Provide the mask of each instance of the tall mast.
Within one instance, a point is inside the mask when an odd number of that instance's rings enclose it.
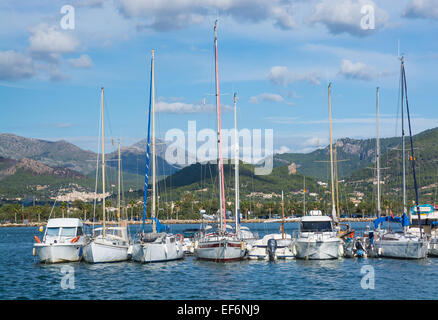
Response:
[[[120,195],[121,171],[121,166],[120,147],[120,139],[118,142],[118,197],[117,202],[118,210],[117,217],[119,222],[120,222],[121,212],[120,213],[121,207],[120,202],[121,198]]]
[[[335,205],[335,196],[334,177],[333,156],[332,135],[331,111],[331,83],[329,83],[328,88],[329,108],[329,118],[330,138],[330,154],[331,174],[331,187],[332,193],[331,191],[332,201],[332,216],[335,223],[337,223],[337,219]]]
[[[151,211],[152,227],[153,233],[157,233],[157,227],[155,218],[156,214],[156,170],[155,151],[156,153],[155,146],[155,99],[154,76],[154,50],[152,50],[152,81],[151,85],[152,85],[151,89],[152,109],[152,196]]]
[[[380,188],[380,147],[379,126],[379,87],[377,87],[376,94],[376,155],[377,177],[377,213],[379,219],[381,216],[381,209]]]
[[[402,133],[402,167],[403,173],[402,171],[403,181],[403,213],[405,214],[407,213],[406,200],[406,184],[405,153],[405,144],[404,139],[405,135],[404,128],[404,106],[403,104],[404,96],[403,75],[404,57],[401,57],[401,111]]]
[[[223,171],[222,152],[221,129],[220,99],[218,68],[217,40],[217,35],[216,31],[217,27],[217,21],[216,19],[214,29],[214,38],[215,60],[215,73],[216,95],[217,121],[217,135],[218,161],[219,159],[218,165],[219,189],[220,227],[220,231],[223,232],[226,230],[226,223],[225,200],[224,190]]]
[[[417,181],[416,177],[415,164],[415,160],[413,144],[412,133],[410,119],[410,115],[407,94],[407,87],[405,71],[404,66],[404,61],[402,61],[402,78],[404,85],[406,100],[406,104],[408,120],[409,132],[410,139],[411,155],[410,159],[412,164],[413,175],[415,194],[415,202],[417,211],[418,223],[420,231],[420,237],[422,240],[423,236],[421,220],[421,216],[419,206],[419,198]],[[411,216],[411,211],[410,214]]]
[[[337,217],[340,217],[339,202],[339,194],[338,175],[338,166],[337,153],[337,149],[336,144],[335,142],[334,153],[334,160],[335,176],[335,180],[336,198],[336,207]]]
[[[102,136],[102,188],[103,196],[102,194],[103,220],[103,227],[102,234],[104,238],[106,235],[106,220],[105,199],[105,160],[104,139],[104,89],[102,86],[101,91],[101,108]]]
[[[306,193],[305,180],[305,176],[303,176],[303,181],[304,179],[303,186],[304,186],[303,189],[303,215],[306,215],[306,196],[305,198]]]
[[[282,192],[282,236],[283,240],[285,238],[284,223],[284,200],[283,189]]]
[[[239,235],[240,231],[240,208],[239,185],[239,144],[237,126],[237,95],[238,94],[234,93],[234,111],[235,133],[235,216],[236,230],[236,234]]]

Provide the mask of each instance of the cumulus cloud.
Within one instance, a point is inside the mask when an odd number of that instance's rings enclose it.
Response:
[[[275,150],[274,153],[278,154],[282,154],[290,152],[292,150],[289,147],[285,146],[281,146],[280,148]]]
[[[256,96],[251,97],[250,99],[250,103],[255,104],[257,104],[263,101],[266,102],[270,102],[285,103],[291,105],[295,104],[294,103],[285,101],[285,100],[281,95],[272,93],[263,93]]]
[[[0,51],[0,80],[18,80],[33,77],[36,72],[34,63],[32,59],[20,53],[16,52],[12,50],[6,51]]]
[[[285,66],[275,66],[270,69],[268,76],[269,80],[275,84],[283,86],[286,86],[295,82],[307,82],[307,83],[319,85],[321,76],[318,72],[314,72],[314,71],[303,74],[296,73],[291,71]]]
[[[91,68],[93,65],[93,63],[91,59],[88,55],[84,54],[78,58],[74,59],[70,59],[68,60],[69,64],[76,68]]]
[[[361,62],[354,63],[347,59],[343,59],[341,64],[341,68],[339,72],[342,75],[347,78],[354,79],[363,80],[367,81],[389,74],[386,72],[376,71],[375,69]]]
[[[421,18],[438,19],[438,4],[436,0],[411,0],[401,15],[408,18]]]
[[[72,34],[67,31],[60,30],[58,26],[50,26],[44,23],[42,23],[30,29],[31,34],[29,38],[29,48],[30,52],[41,56],[48,55],[55,59],[58,54],[69,53],[75,52],[79,44],[79,42]]]
[[[118,0],[119,11],[127,18],[132,18],[139,17],[143,20],[139,28],[151,28],[158,31],[163,31],[182,28],[203,22],[208,15],[215,15],[218,13],[222,16],[230,16],[237,21],[243,21],[258,22],[267,20],[271,20],[275,26],[286,30],[294,28],[296,26],[293,15],[294,9],[294,5],[286,1],[280,0],[264,1],[266,0],[209,0]]]
[[[354,36],[364,36],[371,35],[376,30],[383,27],[386,23],[388,19],[388,14],[382,9],[377,6],[373,1],[367,0],[323,0],[316,5],[313,13],[307,21],[311,24],[321,23],[326,26],[330,33],[335,34],[348,33]],[[362,20],[366,14],[360,12],[365,5],[371,6],[374,10],[374,21],[375,29],[368,29],[362,28],[361,23]]]

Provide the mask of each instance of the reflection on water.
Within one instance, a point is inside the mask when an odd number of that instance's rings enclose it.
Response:
[[[219,263],[197,260],[191,255],[182,260],[164,263],[142,264],[128,261],[108,264],[67,263],[51,265],[39,264],[32,255],[33,235],[38,234],[37,228],[0,228],[0,299],[229,299],[233,300],[240,299],[438,299],[438,294],[435,283],[438,278],[438,258],[431,258],[420,260],[374,259],[349,259],[323,260],[255,261],[249,260],[227,263]],[[360,270],[364,266],[373,266],[375,276],[375,290],[363,290],[360,285],[363,275]],[[250,229],[259,233],[261,238],[266,233],[278,232],[278,224],[246,224]],[[61,271],[63,267],[71,267],[74,278],[74,289],[64,289],[61,284],[66,273]],[[173,225],[173,233],[181,233],[183,229],[196,226],[180,225]],[[353,228],[365,230],[366,223],[356,223]],[[287,226],[289,233],[298,227],[290,222]],[[140,226],[131,227],[131,235],[139,230]],[[420,289],[418,279],[422,279]]]

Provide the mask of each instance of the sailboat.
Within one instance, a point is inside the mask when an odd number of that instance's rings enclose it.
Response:
[[[375,229],[370,239],[373,243],[373,256],[396,258],[415,259],[425,258],[427,254],[428,243],[422,229],[418,197],[418,190],[415,169],[415,161],[410,120],[409,108],[408,103],[406,78],[404,66],[404,58],[401,56],[401,103],[402,141],[403,183],[403,213],[401,217],[387,216],[378,218],[374,221]],[[404,97],[406,100],[406,106],[408,118],[409,131],[410,137],[411,155],[410,159],[412,164],[413,176],[416,199],[416,205],[418,216],[418,223],[420,231],[420,235],[418,236],[411,232],[409,232],[410,218],[407,217],[406,196],[405,150],[404,135]],[[385,221],[392,222],[397,222],[402,225],[403,231],[399,232],[394,232],[380,228],[380,224]]]
[[[323,216],[321,210],[311,210],[308,215],[303,216],[300,220],[299,231],[298,236],[295,242],[296,250],[296,257],[300,259],[313,259],[318,260],[335,259],[343,255],[343,246],[341,240],[337,235],[337,232],[334,224],[338,225],[338,219],[335,207],[334,169],[333,162],[332,132],[331,119],[331,84],[328,85],[329,109],[330,139],[330,152],[331,174],[332,217],[324,215]]]
[[[130,245],[126,221],[119,222],[119,226],[109,227],[106,224],[105,191],[105,159],[104,136],[104,89],[102,86],[101,91],[101,101],[102,145],[102,199],[103,221],[102,227],[93,229],[93,235],[89,242],[84,247],[83,257],[86,262],[93,263],[120,262],[128,260],[128,249]],[[120,160],[120,143],[119,145],[119,162]],[[118,214],[120,218],[120,212]]]
[[[135,261],[144,263],[161,262],[182,259],[184,255],[183,245],[181,236],[177,236],[167,233],[167,227],[161,224],[156,216],[156,164],[155,131],[155,99],[154,76],[154,64],[155,60],[154,51],[152,49],[151,72],[150,99],[149,107],[148,128],[146,163],[146,169],[144,191],[144,197],[143,218],[142,231],[139,235],[139,239],[132,247],[131,259]],[[152,196],[151,209],[152,233],[145,233],[145,225],[147,202],[148,176],[149,172],[149,156],[151,117],[152,115]]]
[[[218,171],[219,193],[219,223],[216,227],[210,226],[206,228],[205,232],[200,235],[197,245],[194,251],[195,258],[202,260],[208,260],[218,262],[224,262],[241,260],[245,253],[245,244],[236,233],[227,231],[226,219],[226,215],[223,168],[221,130],[220,95],[219,90],[218,67],[217,44],[217,36],[216,32],[217,26],[217,20],[214,27],[215,76],[216,92],[217,126],[217,131]]]
[[[281,222],[280,229],[278,233],[269,234],[265,235],[262,239],[255,241],[252,246],[248,253],[249,259],[254,260],[269,260],[273,261],[279,259],[287,260],[294,259],[296,254],[294,240],[291,235],[286,233],[284,226],[285,221],[284,212],[284,195],[282,190],[282,217]],[[278,221],[276,220],[271,220],[271,222]]]

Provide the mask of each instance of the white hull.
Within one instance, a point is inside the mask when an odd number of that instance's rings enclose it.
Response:
[[[401,240],[376,240],[374,245],[374,249],[378,257],[384,257],[406,259],[418,259],[425,258],[427,253],[427,242],[423,241]]]
[[[194,251],[194,255],[195,255],[197,259],[204,260],[219,262],[228,262],[241,260],[244,256],[245,252],[245,247],[243,242],[225,237],[212,237],[200,241]]]
[[[252,260],[269,260],[269,254],[267,246],[267,242],[271,239],[276,239],[277,245],[274,255],[274,260],[280,259],[287,260],[294,259],[296,254],[294,243],[294,241],[289,235],[284,239],[282,239],[282,234],[270,234],[263,237],[262,239],[255,241],[250,245],[247,246],[251,248],[249,248],[248,253],[248,258]]]
[[[80,261],[82,257],[82,244],[34,244],[35,255],[36,255],[41,263],[52,263],[75,262]]]
[[[180,242],[166,243],[158,243],[153,242],[149,243],[137,243],[133,245],[132,256],[132,260],[143,263],[163,262],[181,259],[184,257],[184,252],[182,244]]]
[[[296,249],[296,257],[300,259],[321,260],[332,259],[336,259],[342,255],[340,248],[341,244],[340,238],[330,238],[321,240],[317,240],[310,238],[298,238],[295,243]]]
[[[128,245],[115,245],[110,242],[112,241],[103,241],[93,240],[84,247],[83,256],[84,260],[89,263],[98,263],[115,262],[124,261],[128,260]]]
[[[431,256],[433,256],[437,257],[438,255],[438,239],[434,238],[433,237],[429,244],[428,254]]]

